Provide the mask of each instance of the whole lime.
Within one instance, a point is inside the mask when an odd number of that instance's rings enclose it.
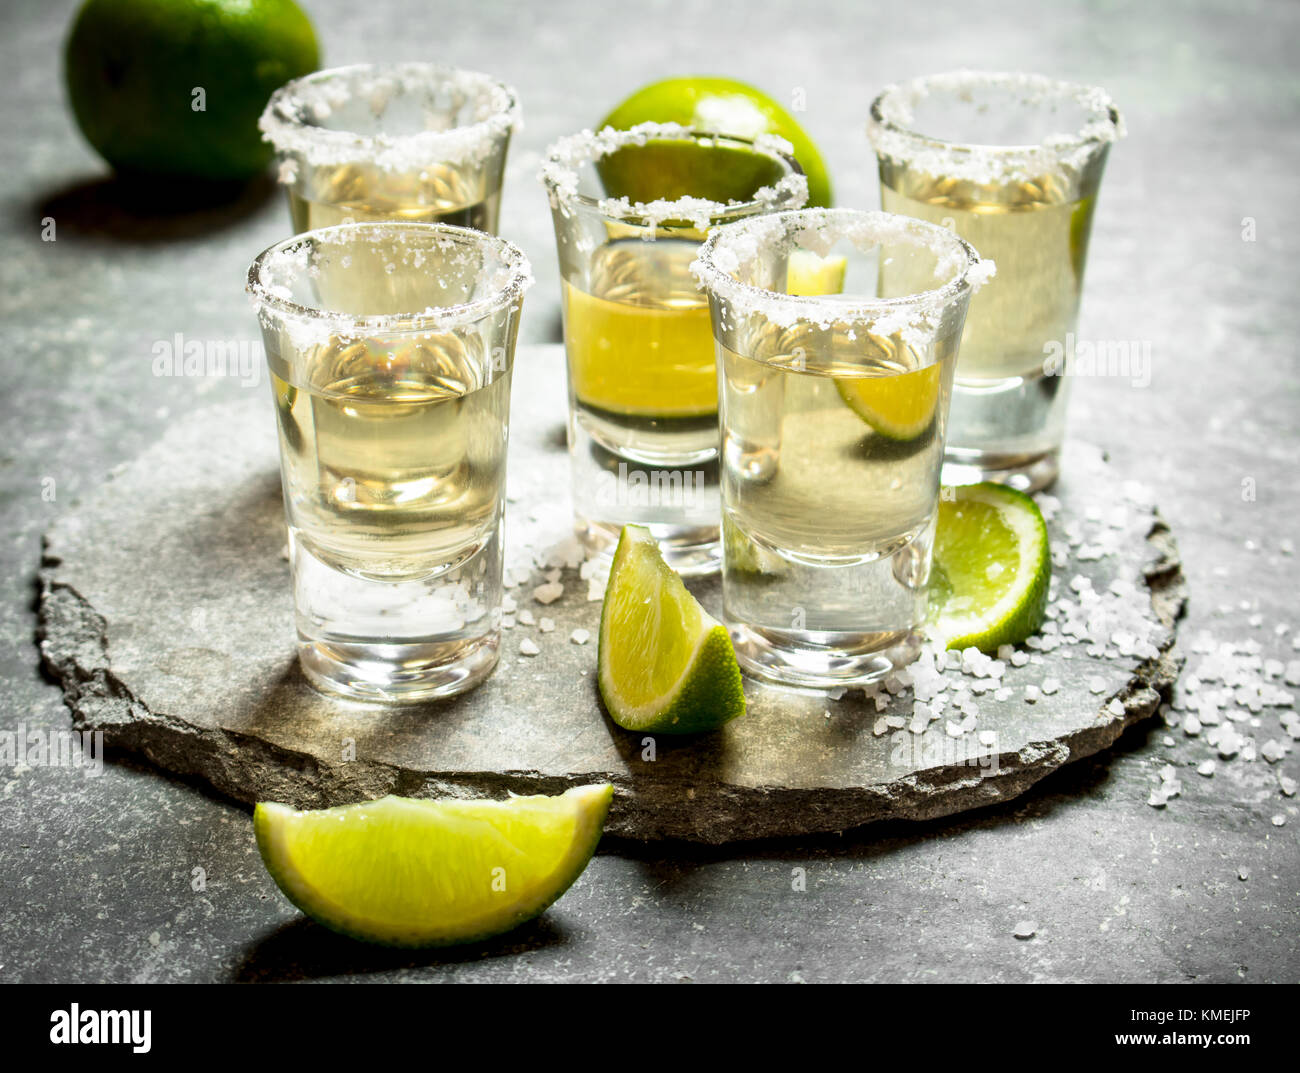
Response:
[[[79,126],[91,145],[119,172],[222,181],[246,179],[266,168],[272,151],[262,140],[256,123],[271,93],[285,82],[317,69],[320,54],[312,24],[293,0],[86,0],[74,21],[65,51],[65,73],[71,106]]]
[[[600,125],[625,130],[644,122],[678,123],[693,128],[751,138],[761,133],[773,133],[791,142],[795,158],[808,178],[810,207],[829,207],[832,202],[832,190],[827,169],[818,149],[794,117],[774,99],[755,87],[733,79],[707,76],[686,76],[664,79],[637,90],[613,110]]]

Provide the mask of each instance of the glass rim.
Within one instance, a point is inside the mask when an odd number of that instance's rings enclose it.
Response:
[[[379,331],[396,332],[440,331],[477,322],[506,307],[517,304],[534,281],[529,260],[520,248],[507,240],[476,229],[438,223],[377,221],[342,224],[305,231],[276,243],[261,252],[249,266],[245,289],[260,310],[270,309],[286,319],[326,323],[345,334]],[[494,249],[500,256],[505,277],[493,294],[469,301],[415,311],[386,314],[357,315],[303,304],[273,292],[264,275],[274,259],[314,243],[367,234],[378,236],[397,231],[429,236],[438,235],[462,245]]]
[[[458,163],[478,155],[497,138],[510,135],[521,126],[521,111],[517,92],[512,86],[485,73],[443,64],[414,61],[385,63],[362,63],[322,69],[285,83],[272,94],[257,123],[264,139],[280,154],[296,153],[325,162],[352,162],[366,156],[382,167],[384,155],[418,150],[422,160],[435,159],[447,163]],[[331,83],[355,80],[367,75],[394,80],[408,90],[420,84],[459,84],[462,88],[480,90],[494,97],[495,111],[481,119],[442,130],[428,130],[397,134],[367,133],[312,125],[302,113],[310,104],[299,99],[303,90],[318,90]]]
[[[622,130],[607,126],[598,131],[587,130],[559,139],[548,147],[538,175],[548,191],[552,206],[581,207],[614,222],[649,227],[668,221],[688,220],[700,230],[721,222],[788,207],[791,200],[801,204],[807,200],[807,179],[788,141],[774,134],[762,134],[752,137],[670,123],[647,122]],[[784,172],[774,185],[761,187],[749,200],[724,202],[690,196],[633,203],[626,198],[595,197],[578,191],[578,169],[623,148],[645,145],[652,141],[676,141],[744,148],[775,161]]]
[[[760,313],[776,324],[788,325],[803,319],[821,322],[865,320],[910,309],[922,311],[945,307],[964,291],[977,291],[995,272],[994,262],[981,258],[973,246],[949,229],[919,219],[882,211],[845,208],[808,208],[774,213],[718,227],[708,235],[691,267],[697,279],[710,295],[716,295],[745,315]],[[769,290],[741,280],[718,264],[717,251],[731,241],[751,239],[755,244],[776,238],[777,228],[782,238],[832,223],[849,224],[854,221],[881,230],[881,238],[906,236],[923,242],[940,258],[935,242],[942,242],[954,263],[952,276],[939,286],[916,293],[889,298],[858,298],[839,295],[794,295]],[[731,258],[737,258],[734,250],[726,249]],[[757,233],[769,229],[774,233],[764,235]]]
[[[908,152],[931,150],[996,158],[1004,163],[1010,160],[1037,160],[1045,154],[1056,157],[1095,149],[1125,136],[1123,118],[1109,94],[1102,87],[1056,79],[1041,74],[960,69],[915,78],[886,86],[871,103],[868,133],[878,153],[906,159]],[[1005,144],[947,140],[930,135],[912,127],[908,102],[938,91],[958,92],[984,86],[1016,90],[1058,100],[1070,100],[1079,105],[1090,118],[1077,130],[1058,133],[1034,143]],[[902,111],[890,106],[903,105]]]

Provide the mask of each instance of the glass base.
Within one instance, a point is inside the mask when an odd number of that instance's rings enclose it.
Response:
[[[738,623],[728,623],[738,662],[745,673],[765,681],[788,687],[820,689],[866,685],[879,680],[915,657],[916,635],[910,631],[886,633],[855,633],[764,629]]]
[[[317,557],[296,529],[289,528],[300,666],[311,684],[326,694],[369,703],[412,703],[462,693],[484,680],[497,664],[501,622],[502,566],[500,521],[480,544],[442,562],[430,561],[422,568],[433,572],[396,580],[357,576]]]
[[[1003,484],[1024,492],[1034,492],[1048,488],[1056,481],[1060,470],[1060,452],[1056,449],[1034,455],[993,454],[982,452],[950,449],[946,454],[942,470],[942,482],[946,485],[966,485],[987,481]]]
[[[410,703],[453,696],[475,687],[489,676],[498,662],[499,634],[494,633],[466,642],[389,645],[382,644],[299,641],[299,661],[310,684],[325,694],[361,702],[393,704]]]
[[[705,576],[720,572],[722,558],[719,527],[665,524],[636,522],[648,529],[657,542],[667,564],[681,576]],[[595,553],[598,558],[611,559],[621,533],[621,526],[615,523],[597,521],[576,517],[575,532],[586,548]]]

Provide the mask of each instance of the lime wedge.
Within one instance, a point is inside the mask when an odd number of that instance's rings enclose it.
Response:
[[[603,604],[599,638],[599,687],[608,712],[618,725],[630,730],[669,733],[691,733],[714,729],[745,712],[745,701],[735,654],[725,627],[709,616],[664,561],[649,530],[629,524],[624,527],[615,553]]]
[[[611,126],[625,130],[646,121],[675,122],[692,128],[750,137],[766,131],[778,134],[792,143],[794,156],[809,179],[809,206],[827,207],[832,204],[832,191],[826,167],[819,151],[794,117],[776,100],[752,86],[725,77],[686,76],[665,79],[643,87],[621,102],[597,127]]]
[[[764,548],[744,534],[725,513],[721,525],[723,549],[727,570],[732,573],[743,573],[776,577],[786,572],[786,564],[774,553]]]
[[[690,197],[703,198],[721,203],[750,201],[760,188],[776,185],[784,173],[781,167],[769,157],[747,149],[680,141],[657,140],[616,150],[595,163],[607,197],[627,197],[633,204]]]
[[[1071,211],[1069,241],[1071,262],[1075,277],[1076,286],[1081,286],[1084,274],[1091,227],[1095,203],[1095,197],[1086,197],[1077,203]]]
[[[941,367],[936,364],[906,372],[883,376],[847,378],[838,376],[835,382],[838,393],[847,405],[874,430],[890,440],[905,441],[916,439],[928,431],[933,423],[940,396],[941,382]]]
[[[844,256],[834,256],[822,257],[811,251],[794,248],[789,254],[787,266],[787,293],[797,296],[812,296],[838,294],[843,291],[846,272],[847,260]]]
[[[500,801],[417,800],[391,796],[367,803],[300,812],[279,803],[258,803],[253,816],[256,838],[263,862],[283,893],[301,910],[328,928],[364,941],[403,947],[427,947],[461,943],[502,933],[541,913],[570,887],[586,867],[598,843],[612,797],[612,785],[580,786],[555,797],[533,796]]]
[[[955,499],[940,501],[930,586],[930,636],[954,650],[973,646],[989,654],[1002,645],[1018,643],[1037,631],[1043,621],[1050,583],[1051,565],[1047,528],[1035,502],[1029,496],[1000,484],[985,483],[955,488]]]

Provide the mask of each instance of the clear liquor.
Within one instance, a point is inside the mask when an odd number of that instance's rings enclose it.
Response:
[[[722,475],[725,617],[733,628],[741,658],[762,671],[775,652],[787,653],[783,666],[765,668],[784,681],[799,682],[798,651],[811,653],[807,682],[820,685],[842,673],[847,680],[861,680],[867,668],[883,673],[892,663],[882,654],[876,667],[868,657],[902,642],[924,616],[934,518],[943,457],[944,418],[955,365],[957,339],[946,338],[922,356],[898,340],[837,329],[787,331],[750,347],[750,357],[722,346]]]
[[[335,569],[379,580],[413,580],[441,575],[472,558],[496,532],[500,510],[499,493],[505,465],[505,440],[500,431],[507,420],[510,382],[508,372],[492,378],[490,364],[475,359],[452,338],[438,336],[438,345],[411,343],[394,347],[390,341],[331,341],[292,361],[279,353],[268,353],[277,413],[289,517],[298,537],[317,559]]]
[[[510,374],[497,371],[453,337],[438,337],[438,345],[380,340],[330,342],[293,356],[268,348],[281,451],[282,474],[299,635],[312,641],[299,647],[303,668],[318,685],[356,697],[382,700],[456,692],[485,675],[497,661],[504,479]]]
[[[480,231],[437,225],[357,223],[295,236],[264,251],[250,267],[248,289],[257,302],[275,409],[301,669],[317,688],[359,701],[407,702],[457,694],[483,680],[496,665],[501,625],[503,502],[511,373],[522,293],[531,280],[527,260],[516,247]]]
[[[1064,342],[1076,326],[1095,197],[1071,198],[1051,176],[1008,185],[983,185],[913,173],[903,166],[882,169],[882,205],[887,210],[950,227],[997,265],[997,274],[970,302],[953,395],[948,436],[948,456],[957,463],[970,462],[986,470],[1015,469],[1024,462],[1056,450],[1063,436],[1068,386],[1064,377],[1044,373],[1046,341]]]
[[[485,185],[488,177],[480,171],[472,175],[446,164],[431,164],[412,172],[389,172],[367,164],[349,163],[316,169],[288,189],[292,225],[296,233],[349,222],[443,223],[491,232],[496,228],[500,199],[500,187],[489,193]]]

